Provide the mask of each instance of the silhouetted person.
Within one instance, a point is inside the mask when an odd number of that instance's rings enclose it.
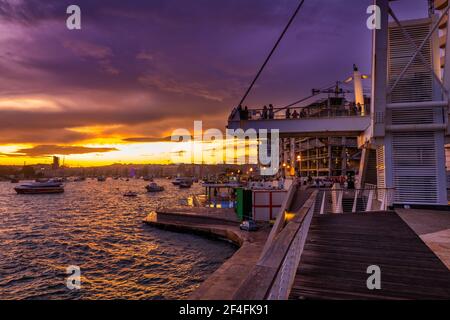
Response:
[[[263,108],[262,117],[263,119],[267,119],[268,117],[268,111],[267,106],[264,106]]]
[[[242,107],[240,104],[237,108],[238,116],[239,114],[239,119],[242,120],[243,112]]]
[[[244,120],[248,120],[249,118],[249,111],[247,106],[246,105],[243,112],[243,116]]]
[[[296,111],[298,110],[294,110],[293,115],[292,113],[292,118],[295,119],[299,118],[299,113]]]
[[[354,115],[357,115],[358,113],[358,108],[355,103],[354,105],[353,103],[353,111]]]
[[[269,119],[274,119],[274,108],[272,104],[270,104],[269,107]]]
[[[291,115],[290,110],[288,107],[286,110],[286,119],[290,119]]]
[[[357,103],[357,110],[358,114],[361,114],[362,112],[362,107],[360,103]]]

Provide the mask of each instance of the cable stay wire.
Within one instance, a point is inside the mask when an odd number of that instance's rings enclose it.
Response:
[[[256,82],[265,68],[267,64],[276,50],[278,46],[294,20],[298,13],[302,7],[305,1],[306,0],[301,0],[299,4],[279,37],[269,54],[266,58],[263,64],[260,68],[250,85],[249,87],[240,101],[238,105],[239,107],[243,104],[253,87]]]
[[[336,82],[333,83],[328,86],[325,86],[319,89],[318,88],[318,92],[303,98],[284,106],[276,109],[275,113],[281,111],[299,104],[310,99],[311,98],[321,94],[323,93],[320,91],[331,89],[336,87]],[[337,83],[342,86],[349,86],[347,87],[353,86],[343,81],[338,81]],[[353,90],[346,90],[345,94],[346,93],[353,93]],[[364,87],[365,90],[370,90],[370,88],[368,87]]]
[[[318,93],[314,93],[306,97],[300,99],[287,105],[280,108],[277,108],[276,112],[278,112],[284,110],[293,106],[301,103],[310,99],[311,98],[321,94],[320,92]],[[331,84],[333,85],[325,86],[319,89],[319,91],[330,89],[336,86],[336,83]]]

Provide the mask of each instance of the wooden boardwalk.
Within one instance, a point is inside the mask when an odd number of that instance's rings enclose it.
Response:
[[[290,299],[450,299],[450,272],[445,266],[435,255],[396,213],[364,213],[360,214],[349,214],[314,216],[305,247],[290,295]],[[369,290],[365,284],[369,276],[366,272],[369,265],[378,265],[381,269],[381,290]]]

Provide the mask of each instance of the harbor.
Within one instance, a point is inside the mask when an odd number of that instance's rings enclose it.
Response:
[[[191,193],[202,190],[196,186],[186,192],[175,187],[167,179],[156,179],[157,183],[165,186],[167,191],[163,193],[147,193],[145,186],[149,183],[141,179],[115,180],[109,178],[104,183],[92,178],[82,182],[68,182],[64,184],[65,192],[60,194],[16,194],[10,182],[0,182],[0,238],[3,248],[0,263],[0,299],[16,299],[52,300],[67,299],[82,300],[103,299],[140,299],[157,300],[186,298],[237,250],[234,244],[196,235],[177,233],[161,230],[146,225],[141,221],[152,211],[164,204],[182,206]],[[69,290],[66,285],[66,266],[75,264],[82,268],[82,290]],[[130,189],[138,191],[137,198],[127,198],[122,195]],[[178,197],[173,197],[172,192],[179,192]]]
[[[450,0],[375,0],[346,3],[301,0],[272,3],[257,0],[179,4],[137,1],[137,7],[122,1],[107,7],[72,5],[61,12],[68,14],[65,31],[54,32],[61,4],[48,0],[51,13],[37,15],[21,1],[0,2],[0,13],[8,18],[0,26],[0,68],[5,74],[0,81],[0,300],[188,300],[177,315],[219,315],[222,311],[206,304],[232,300],[235,307],[250,300],[268,315],[270,303],[299,307],[304,300],[450,300]],[[89,9],[87,26],[81,28],[81,7]],[[45,45],[31,57],[28,45],[38,47],[41,40]],[[39,36],[29,25],[46,29]],[[120,28],[110,29],[112,19]]]

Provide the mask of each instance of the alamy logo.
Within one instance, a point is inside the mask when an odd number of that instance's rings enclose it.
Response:
[[[77,290],[81,289],[81,270],[79,266],[78,266],[71,265],[67,267],[66,272],[66,273],[70,275],[67,277],[66,284],[67,288],[71,290],[77,289]]]
[[[374,289],[380,290],[381,288],[381,270],[379,266],[375,265],[372,265],[368,267],[366,272],[367,274],[371,274],[368,278],[366,282],[367,288],[370,290],[376,290]]]
[[[71,15],[66,19],[66,25],[69,30],[80,30],[81,28],[81,10],[79,6],[77,5],[71,5],[67,8],[66,13]]]
[[[367,20],[367,28],[371,30],[377,29],[381,29],[381,11],[379,6],[375,5],[370,5],[367,9],[366,13],[370,15],[368,19]]]
[[[171,161],[174,163],[203,163],[208,160],[212,160],[216,164],[259,164],[261,168],[261,175],[270,176],[275,175],[279,169],[279,129],[273,129],[269,130],[263,129],[258,130],[248,128],[245,132],[243,129],[227,129],[224,135],[220,129],[213,128],[203,131],[202,121],[194,121],[194,133],[184,128],[180,128],[173,131],[171,137],[171,141],[190,145],[186,150],[180,151],[173,150],[171,154]]]

